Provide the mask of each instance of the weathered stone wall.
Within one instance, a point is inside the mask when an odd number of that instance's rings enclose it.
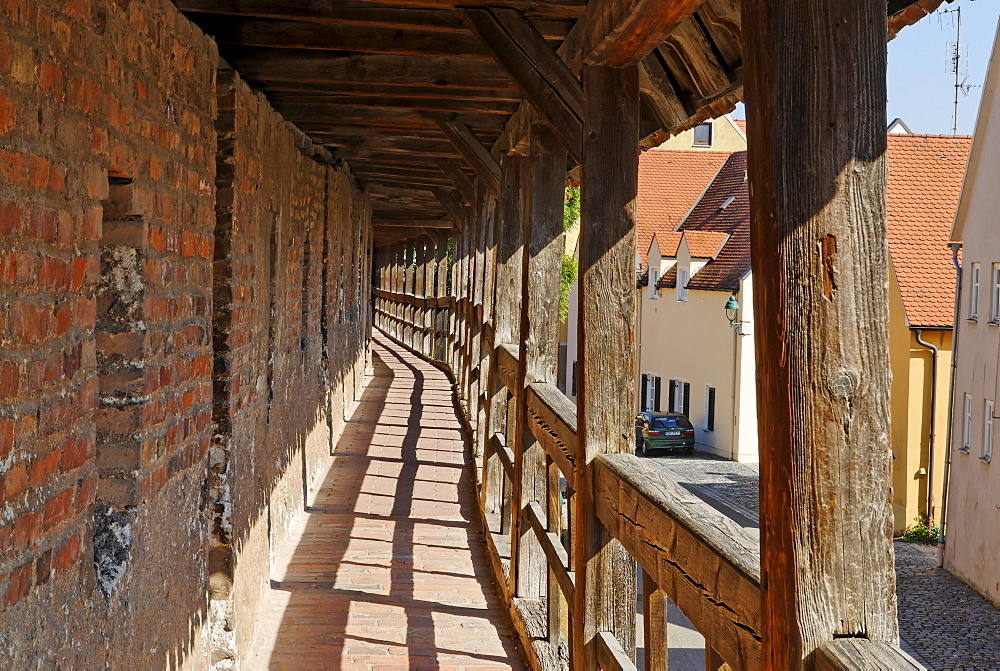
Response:
[[[364,300],[368,285],[344,279],[355,258],[363,258],[359,246],[339,242],[366,238],[369,229],[366,205],[345,170],[330,166],[330,156],[290,129],[263,98],[230,73],[220,75],[220,104],[215,283],[216,402],[215,419],[218,429],[211,454],[213,644],[216,658],[244,657],[252,643],[258,603],[271,577],[269,552],[282,547],[292,519],[302,512],[325,473],[333,445],[356,394],[354,378],[344,380],[364,357],[365,340],[347,343],[347,333],[360,333],[362,314],[343,311],[338,292],[343,291],[356,303]]]
[[[0,660],[14,669],[53,665],[74,668],[224,667],[249,648],[258,602],[271,576],[271,557],[325,472],[334,441],[360,389],[367,355],[369,206],[348,176],[230,73],[217,76],[217,48],[165,0],[0,0]]]

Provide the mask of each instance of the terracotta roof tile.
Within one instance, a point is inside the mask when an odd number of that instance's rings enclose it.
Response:
[[[969,136],[942,136],[893,134],[888,136],[888,160],[887,207],[889,247],[892,262],[899,284],[907,320],[911,327],[950,327],[953,321],[955,274],[950,250],[947,246],[964,176],[971,140]]]
[[[683,235],[681,232],[673,231],[657,231],[654,235],[658,246],[659,252],[661,257],[676,257],[677,252]]]
[[[638,178],[638,194],[636,212],[637,249],[640,255],[642,268],[646,267],[648,250],[654,233],[674,231],[697,201],[729,155],[727,152],[670,150],[644,152],[640,155]]]
[[[729,238],[729,234],[721,231],[708,231],[686,230],[681,233],[687,244],[690,255],[695,258],[702,258],[713,259],[720,252],[722,247]]]
[[[739,280],[750,269],[750,241],[749,192],[745,178],[747,166],[746,151],[741,151],[731,155],[700,200],[680,227],[686,237],[702,236],[707,239],[711,236],[718,241],[725,240],[712,259],[689,280],[687,288],[714,291],[731,291],[737,289]],[[661,279],[657,286],[672,287],[676,280],[676,272],[667,272]]]
[[[747,130],[747,123],[746,119],[733,119],[734,123],[743,134],[746,138]]]

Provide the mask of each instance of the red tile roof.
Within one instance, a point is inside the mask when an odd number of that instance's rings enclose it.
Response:
[[[698,200],[729,155],[727,152],[670,150],[650,150],[640,154],[638,178],[638,193],[636,215],[637,250],[641,258],[642,269],[646,267],[648,250],[654,233],[674,231]]]
[[[733,119],[734,123],[743,134],[745,138],[747,134],[747,123],[746,119]]]
[[[659,252],[661,257],[676,257],[677,251],[683,236],[682,232],[670,231],[665,232],[659,231],[655,233],[655,238],[657,242]]]
[[[749,192],[746,180],[747,161],[745,150],[731,155],[703,196],[680,227],[685,236],[712,235],[718,240],[725,236],[725,242],[710,261],[691,278],[687,285],[689,289],[716,291],[732,291],[738,289],[739,281],[750,268],[750,237]],[[674,287],[676,280],[676,267],[666,273],[657,285],[663,287]]]
[[[965,172],[971,141],[970,136],[944,136],[893,134],[888,136],[888,157],[887,212],[890,256],[899,284],[907,320],[910,327],[950,327],[953,321],[955,276],[950,250],[947,246]]]
[[[728,233],[720,231],[709,231],[685,230],[682,233],[687,244],[690,256],[696,258],[701,258],[710,259],[715,258],[729,237]]]

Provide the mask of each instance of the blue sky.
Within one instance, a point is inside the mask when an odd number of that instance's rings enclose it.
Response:
[[[948,71],[949,59],[948,45],[955,41],[954,14],[945,16],[929,15],[916,24],[905,28],[888,46],[888,121],[900,117],[914,133],[951,134],[954,103],[954,75]],[[942,9],[962,8],[961,42],[967,45],[967,83],[982,86],[1000,15],[1000,0],[956,0],[942,5]],[[967,135],[973,132],[981,92],[981,88],[972,88],[966,97],[959,93],[958,133]],[[744,118],[745,114],[740,104],[734,116]]]

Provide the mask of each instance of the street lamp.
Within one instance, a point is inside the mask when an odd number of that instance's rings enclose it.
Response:
[[[735,294],[732,294],[725,305],[726,314],[730,324],[733,328],[738,330],[738,326],[736,322],[738,311],[740,307]]]

